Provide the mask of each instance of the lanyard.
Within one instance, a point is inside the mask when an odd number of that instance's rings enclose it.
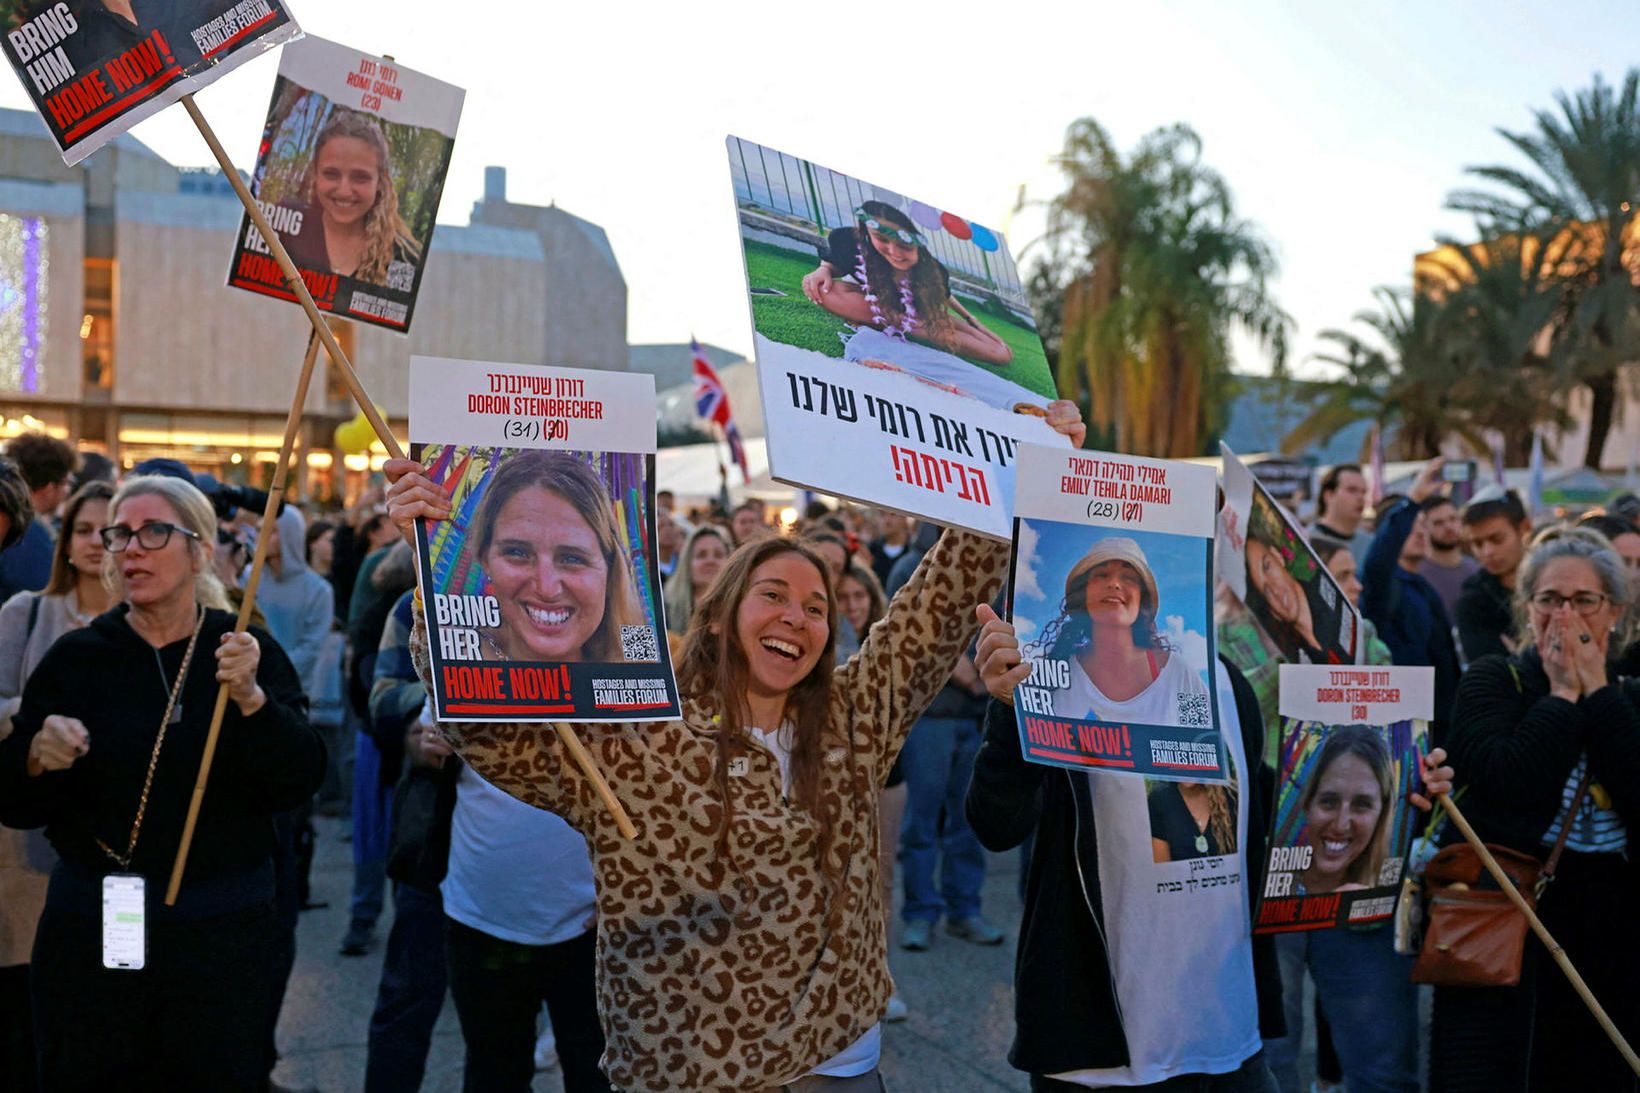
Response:
[[[190,639],[176,680],[170,691],[168,700],[149,762],[136,813],[125,851],[122,855],[99,838],[95,840],[98,846],[123,869],[129,870],[140,833],[161,748],[188,673],[205,617],[205,610],[201,606],[195,629]]]

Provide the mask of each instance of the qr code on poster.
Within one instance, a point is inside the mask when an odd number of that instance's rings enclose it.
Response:
[[[389,263],[385,281],[384,287],[390,290],[402,292],[409,292],[413,290],[416,270],[416,264],[400,260],[394,260]]]
[[[621,640],[623,659],[629,662],[658,662],[660,658],[654,628],[647,625],[621,625]]]
[[[1208,694],[1186,694],[1182,693],[1177,696],[1179,717],[1179,725],[1189,727],[1205,727],[1211,725],[1211,716],[1209,698]]]

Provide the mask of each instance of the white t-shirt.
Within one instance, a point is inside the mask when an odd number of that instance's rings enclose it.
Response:
[[[1173,651],[1159,669],[1157,677],[1146,687],[1128,700],[1116,701],[1104,695],[1093,682],[1077,657],[1070,657],[1070,686],[1052,692],[1054,716],[1066,718],[1164,726],[1179,726],[1186,723],[1180,712],[1181,700],[1186,696],[1208,694],[1200,672],[1191,667],[1181,653]]]
[[[1101,771],[1089,774],[1097,833],[1106,940],[1130,1059],[1128,1067],[1083,1070],[1052,1075],[1057,1080],[1090,1088],[1144,1086],[1189,1074],[1232,1073],[1261,1048],[1252,958],[1245,847],[1248,821],[1245,790],[1248,775],[1234,700],[1228,681],[1221,678],[1217,684],[1223,734],[1234,772],[1236,853],[1159,863],[1154,860],[1146,780]],[[1173,790],[1173,783],[1149,782],[1151,789]]]
[[[463,766],[458,778],[447,875],[441,885],[445,912],[454,920],[498,939],[534,946],[562,943],[584,934],[594,913],[595,899],[592,867],[584,838],[556,814],[524,804],[489,783],[468,766]]]
[[[832,1077],[852,1077],[868,1073],[879,1065],[881,1052],[881,1023],[876,1023],[839,1054],[815,1067],[809,1074]],[[787,732],[750,727],[748,731],[752,739],[763,745],[774,757],[781,773],[783,793],[789,794],[791,783],[790,765],[791,755],[789,742],[790,726],[783,726]]]

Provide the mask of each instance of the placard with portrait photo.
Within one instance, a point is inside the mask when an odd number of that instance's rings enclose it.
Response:
[[[1157,780],[1225,782],[1230,772],[1220,733],[1211,595],[1214,474],[1209,467],[1101,452],[1056,450],[1032,445],[1021,449],[1017,486],[1014,555],[1009,588],[1010,612],[1031,675],[1014,693],[1024,758],[1053,765],[1140,775]]]
[[[1428,667],[1281,665],[1278,685],[1282,735],[1275,807],[1272,816],[1264,885],[1254,932],[1275,933],[1360,925],[1385,920],[1393,915],[1407,854],[1423,814],[1408,798],[1421,789],[1419,768],[1428,748],[1428,719],[1433,712],[1434,670]]]
[[[266,51],[302,34],[283,0],[0,0],[0,23],[5,53],[67,164],[74,165],[144,119],[198,91]]]
[[[451,518],[417,524],[418,577],[426,610],[435,715],[442,721],[662,721],[681,714],[665,631],[655,535],[655,396],[649,375],[412,357],[410,413],[413,458],[450,494]]]
[[[1284,664],[1353,664],[1363,655],[1360,615],[1308,541],[1307,534],[1296,518],[1276,501],[1267,488],[1227,445],[1221,444],[1224,502],[1219,518],[1217,550],[1220,578],[1247,610]]]
[[[1015,460],[1022,442],[1064,447],[1068,443],[1045,423],[1046,407],[1056,397],[1054,379],[1014,260],[1002,234],[954,213],[751,141],[730,136],[728,146],[773,476],[779,480],[1004,538],[1010,534]]]
[[[383,58],[310,36],[287,47],[283,53],[250,187],[320,310],[403,333],[408,332],[431,244],[465,94],[463,90]],[[249,215],[243,218],[228,276],[230,286],[290,301],[297,299]]]

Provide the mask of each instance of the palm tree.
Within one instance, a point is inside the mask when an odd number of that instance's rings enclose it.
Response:
[[[1547,424],[1563,429],[1568,423],[1563,394],[1564,383],[1547,356],[1552,333],[1565,314],[1564,294],[1552,272],[1560,266],[1564,240],[1545,239],[1525,226],[1482,225],[1479,231],[1481,243],[1465,244],[1442,238],[1439,249],[1419,258],[1415,275],[1420,302],[1437,309],[1441,343],[1454,371],[1449,399],[1465,409],[1471,424],[1502,436],[1505,461],[1515,466],[1527,462],[1535,428]]]
[[[1484,436],[1454,392],[1460,389],[1458,361],[1443,343],[1442,308],[1433,300],[1415,296],[1409,291],[1379,287],[1373,291],[1379,307],[1359,312],[1352,319],[1364,332],[1341,329],[1325,329],[1316,336],[1336,348],[1314,355],[1315,360],[1341,368],[1343,375],[1329,384],[1311,410],[1282,440],[1281,451],[1292,455],[1324,441],[1349,424],[1366,418],[1376,422],[1387,438],[1386,453],[1390,458],[1427,459],[1437,454],[1444,439],[1455,433],[1478,451],[1487,450]]]
[[[1597,468],[1616,411],[1619,366],[1640,357],[1640,298],[1635,285],[1633,263],[1625,259],[1640,211],[1640,69],[1630,69],[1620,88],[1610,87],[1596,74],[1591,87],[1573,95],[1556,92],[1557,111],[1534,111],[1534,130],[1516,133],[1501,129],[1497,132],[1527,160],[1527,167],[1485,166],[1468,168],[1469,173],[1496,185],[1502,192],[1460,191],[1448,198],[1449,207],[1478,214],[1483,222],[1532,224],[1541,237],[1562,242],[1565,255],[1553,273],[1565,290],[1564,307],[1553,331],[1551,352],[1565,373],[1588,385],[1593,395],[1586,466]]]
[[[1271,300],[1266,285],[1277,264],[1257,229],[1235,215],[1231,194],[1222,177],[1201,162],[1201,139],[1181,124],[1147,134],[1126,161],[1098,122],[1086,117],[1070,125],[1058,164],[1067,178],[1066,190],[1048,202],[1044,249],[1030,280],[1038,310],[1052,317],[1056,374],[1062,396],[1088,402],[1090,430],[1123,452],[1164,457],[1201,454],[1216,431],[1228,400],[1231,359],[1227,337],[1233,324],[1241,324],[1272,350],[1279,370],[1284,363],[1289,317]]]

